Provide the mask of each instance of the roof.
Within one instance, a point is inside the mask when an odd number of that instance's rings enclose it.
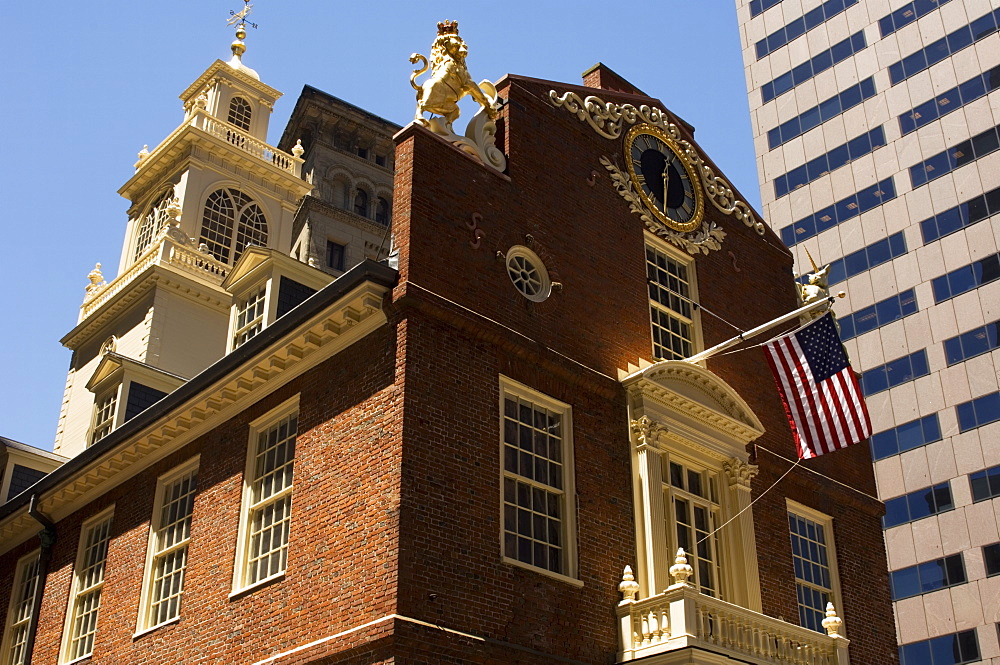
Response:
[[[69,458],[64,457],[55,453],[29,445],[1,436],[0,441],[5,447],[35,455],[61,463],[66,462]]]

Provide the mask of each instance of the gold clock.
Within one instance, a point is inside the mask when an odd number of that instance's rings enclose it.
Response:
[[[632,128],[625,137],[624,150],[630,178],[644,204],[658,220],[674,231],[685,233],[698,229],[704,214],[704,196],[695,170],[684,156],[684,152],[677,143],[658,127],[646,123]]]

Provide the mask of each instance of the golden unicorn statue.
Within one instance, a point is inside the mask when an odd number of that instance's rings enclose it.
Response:
[[[415,121],[439,133],[451,133],[453,123],[460,115],[458,101],[468,94],[482,106],[490,119],[495,119],[497,114],[496,89],[487,79],[477,85],[470,76],[465,63],[468,49],[464,41],[458,34],[458,21],[444,21],[438,23],[438,34],[432,45],[430,63],[425,56],[414,52],[410,57],[410,62],[415,64],[422,61],[422,67],[414,71],[410,78],[411,86],[416,90],[417,106]],[[424,112],[443,116],[446,132],[438,131],[436,124],[423,117]],[[416,84],[416,78],[426,72],[431,67],[431,77],[421,84]]]

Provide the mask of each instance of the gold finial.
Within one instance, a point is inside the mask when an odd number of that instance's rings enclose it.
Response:
[[[254,23],[248,23],[246,18],[252,11],[253,6],[249,0],[243,0],[245,5],[241,11],[237,12],[230,10],[230,17],[227,21],[227,25],[231,26],[236,25],[236,40],[232,43],[231,48],[235,58],[239,58],[245,53],[246,47],[242,40],[246,38],[246,26],[248,25],[256,29],[258,26]]]

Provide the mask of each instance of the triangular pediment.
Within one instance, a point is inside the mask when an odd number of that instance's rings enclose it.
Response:
[[[666,418],[700,429],[714,431],[735,443],[746,444],[762,435],[765,431],[763,425],[744,399],[728,384],[706,368],[685,361],[669,360],[656,363],[626,377],[622,382],[628,391],[634,407],[639,407],[645,412],[662,414]]]

